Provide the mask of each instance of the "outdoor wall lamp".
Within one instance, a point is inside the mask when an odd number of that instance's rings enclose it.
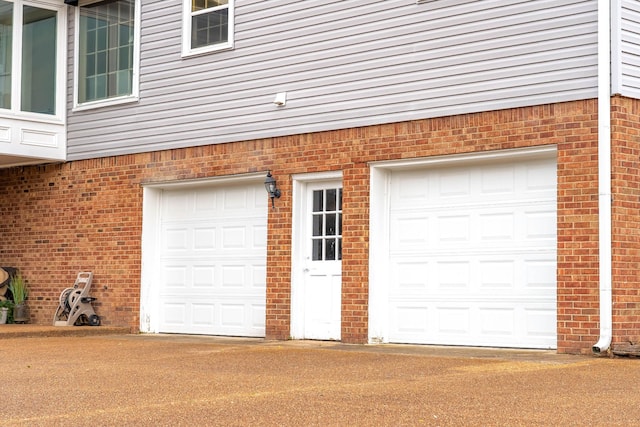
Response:
[[[264,184],[265,188],[271,199],[272,203],[272,208],[275,208],[275,204],[274,199],[281,197],[281,191],[277,187],[275,178],[273,178],[270,171],[268,171]]]

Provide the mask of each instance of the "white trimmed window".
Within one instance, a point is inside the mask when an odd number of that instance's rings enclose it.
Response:
[[[93,1],[80,1],[76,15],[76,39],[75,108],[80,109],[84,107],[101,106],[138,100],[139,14],[139,0],[115,0]]]
[[[234,0],[184,0],[183,21],[183,56],[193,55],[203,53],[233,48],[234,20]]]
[[[60,119],[64,118],[65,88],[65,39],[66,23],[63,4],[51,1],[0,0],[0,112],[14,116],[38,116],[46,121],[52,118]]]

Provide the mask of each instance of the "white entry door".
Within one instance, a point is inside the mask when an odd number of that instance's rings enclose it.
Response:
[[[301,229],[302,237],[302,269],[301,282],[298,286],[299,317],[297,321],[301,323],[300,331],[302,335],[296,338],[328,340],[339,340],[341,336],[341,269],[342,247],[342,190],[340,181],[309,184],[305,188]]]

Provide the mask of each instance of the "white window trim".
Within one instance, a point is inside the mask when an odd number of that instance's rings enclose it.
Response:
[[[132,92],[130,95],[80,103],[78,98],[79,55],[79,41],[80,7],[99,2],[103,0],[80,0],[78,5],[75,9],[74,34],[74,58],[73,56],[74,67],[73,90],[74,94],[72,111],[80,111],[127,103],[136,102],[139,100],[139,81],[140,59],[140,40],[141,18],[141,0],[135,0],[134,23],[133,69],[132,76]]]
[[[13,23],[12,46],[13,57],[11,71],[12,75],[11,88],[12,93],[10,110],[0,109],[0,117],[7,117],[35,122],[52,123],[63,123],[66,116],[66,80],[67,22],[65,10],[65,6],[54,0],[24,0],[20,2],[11,1],[17,9],[13,16],[19,24]],[[56,71],[55,106],[56,114],[52,115],[39,113],[20,111],[21,99],[22,59],[15,56],[17,52],[21,54],[22,50],[22,9],[24,5],[43,8],[57,12],[56,43]]]
[[[234,49],[234,37],[235,13],[234,6],[235,0],[228,0],[228,14],[229,20],[228,24],[229,28],[228,40],[227,43],[222,43],[191,49],[191,0],[183,0],[182,45],[182,57],[189,57],[214,52]],[[212,8],[207,10],[210,11],[214,10],[217,8]]]

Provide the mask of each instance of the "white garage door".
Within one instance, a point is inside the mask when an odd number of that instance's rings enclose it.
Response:
[[[242,336],[265,336],[266,270],[266,246],[267,198],[262,184],[227,185],[222,186],[191,189],[164,190],[161,197],[160,254],[160,279],[157,288],[158,293],[159,331],[163,332]]]
[[[556,159],[512,160],[507,162],[480,162],[410,171],[396,171],[391,174],[390,230],[390,264],[388,306],[389,342],[539,348],[556,348]]]

